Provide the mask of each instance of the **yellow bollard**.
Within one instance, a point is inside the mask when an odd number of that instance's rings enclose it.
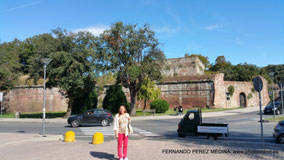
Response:
[[[102,133],[100,132],[98,132],[94,134],[93,137],[92,144],[102,144],[104,141],[104,137]]]
[[[67,131],[65,134],[65,136],[64,141],[67,142],[75,142],[75,133],[72,131]]]

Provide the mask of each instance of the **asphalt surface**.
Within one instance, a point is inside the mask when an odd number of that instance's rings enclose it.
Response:
[[[176,131],[177,129],[177,125],[180,119],[170,119],[154,120],[132,121],[132,125],[134,128],[135,134],[130,136],[130,139],[138,139],[147,138],[159,140],[174,139],[181,141],[186,141],[194,143],[200,143],[206,144],[211,143],[214,145],[220,145],[253,146],[260,146],[261,138],[260,129],[259,116],[257,112],[251,112],[249,113],[243,113],[235,115],[225,116],[212,117],[208,118],[203,118],[204,123],[208,122],[213,123],[228,123],[230,133],[229,137],[222,137],[216,141],[212,140],[208,140],[204,137],[187,136],[186,138],[179,138]],[[63,134],[67,131],[71,130],[75,132],[77,140],[82,140],[91,141],[92,134],[96,132],[102,132],[105,136],[105,141],[112,140],[114,139],[113,131],[112,130],[112,126],[107,127],[95,126],[87,126],[76,128],[71,127],[66,123],[52,123],[48,122],[50,123],[46,123],[46,134]],[[42,123],[34,122],[5,122],[1,121],[0,124],[0,132],[5,133],[42,133]],[[264,129],[264,139],[265,145],[271,148],[280,148],[284,149],[284,145],[277,144],[272,136],[274,126],[276,125],[276,122],[263,123]],[[267,116],[266,115],[263,117],[270,117],[273,115]]]

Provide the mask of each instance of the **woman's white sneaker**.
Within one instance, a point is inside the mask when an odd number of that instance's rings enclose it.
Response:
[[[128,160],[127,156],[126,158],[125,156],[124,160]]]

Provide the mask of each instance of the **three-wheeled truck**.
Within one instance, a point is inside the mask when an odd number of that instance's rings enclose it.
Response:
[[[226,136],[226,138],[229,134],[229,129],[228,124],[224,123],[202,123],[202,116],[201,109],[197,110],[192,110],[188,111],[185,115],[181,120],[178,125],[178,131],[177,129],[178,135],[179,137],[183,137],[191,135],[200,136],[207,136],[207,139],[212,138],[216,139],[221,136]]]

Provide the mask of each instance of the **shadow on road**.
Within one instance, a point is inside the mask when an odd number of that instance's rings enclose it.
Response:
[[[111,154],[103,152],[99,152],[91,151],[90,154],[92,156],[95,158],[104,159],[113,160],[117,160],[117,158],[115,158],[114,154]]]

